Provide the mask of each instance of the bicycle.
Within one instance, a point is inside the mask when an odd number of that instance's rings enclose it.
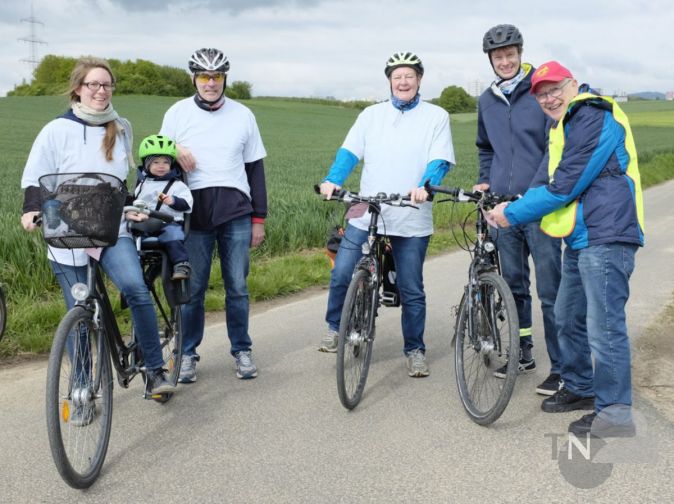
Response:
[[[70,290],[77,303],[62,319],[56,331],[48,362],[46,399],[47,428],[51,452],[58,471],[66,483],[73,487],[82,489],[91,486],[99,475],[106,455],[111,430],[113,398],[113,365],[119,386],[127,388],[135,376],[141,373],[146,384],[143,396],[163,403],[170,399],[170,394],[149,395],[144,364],[134,330],[126,339],[120,333],[101,270],[96,260],[90,257],[87,263],[86,283],[75,283]],[[122,211],[132,210],[146,213],[152,218],[168,222],[172,216],[135,207],[123,207],[125,190],[123,182],[111,176],[102,174],[61,174],[42,177],[40,182],[45,200],[42,213],[43,236],[50,245],[68,248],[105,247],[116,243]],[[185,285],[172,285],[165,252],[153,245],[146,247],[139,238],[140,230],[134,230],[145,281],[157,307],[160,324],[160,342],[169,380],[176,385],[180,368],[182,332],[179,302],[185,302]],[[159,294],[159,282],[162,282],[167,301],[161,301]],[[95,211],[88,210],[90,203]]]
[[[361,196],[356,193],[341,190],[329,199],[350,204],[365,204],[370,215],[367,241],[361,245],[363,256],[356,264],[351,281],[347,290],[341,316],[338,339],[337,358],[337,386],[339,398],[343,406],[350,410],[356,407],[361,399],[367,379],[371,360],[373,343],[375,336],[375,322],[379,306],[399,306],[400,301],[396,292],[384,292],[383,287],[389,261],[385,260],[385,255],[390,252],[390,244],[387,237],[378,233],[378,222],[382,205],[419,208],[405,202],[411,200],[408,196],[380,193],[375,196]],[[320,193],[319,187],[315,186],[315,192]]]
[[[470,213],[461,225],[463,232],[463,244],[456,240],[472,257],[468,270],[468,281],[458,308],[453,341],[455,349],[455,373],[460,399],[467,414],[475,422],[481,425],[489,425],[499,418],[507,406],[513,391],[517,375],[519,355],[519,327],[516,306],[511,292],[501,273],[498,251],[495,243],[490,237],[485,212],[502,202],[514,200],[513,196],[501,196],[487,192],[469,192],[459,188],[450,188],[426,184],[426,189],[431,196],[437,193],[450,195],[443,201],[475,203],[476,227],[475,239],[470,238],[466,228]],[[504,379],[496,378],[493,373],[504,366],[506,371]]]

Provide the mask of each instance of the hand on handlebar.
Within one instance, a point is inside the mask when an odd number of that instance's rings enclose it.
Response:
[[[37,211],[25,212],[21,217],[21,222],[22,226],[26,231],[31,232],[35,230],[39,225],[40,220],[41,212]]]
[[[325,181],[320,184],[320,194],[323,195],[326,200],[330,199],[335,191],[341,190],[341,187],[329,181]]]
[[[507,218],[504,213],[506,207],[509,203],[505,202],[497,205],[491,210],[487,212],[487,218],[495,222],[498,226],[502,228],[506,228],[510,226],[510,224]]]
[[[429,194],[425,188],[426,187],[418,187],[413,189],[409,192],[411,205],[418,203],[422,203],[428,200],[428,196]]]

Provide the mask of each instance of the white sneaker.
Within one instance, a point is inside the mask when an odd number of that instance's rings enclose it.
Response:
[[[429,376],[430,372],[427,364],[425,355],[420,349],[416,349],[411,351],[407,355],[407,365],[410,378],[411,377],[424,377]]]
[[[328,329],[327,335],[322,339],[318,350],[322,352],[335,353],[337,352],[338,342],[338,332],[330,329]]]

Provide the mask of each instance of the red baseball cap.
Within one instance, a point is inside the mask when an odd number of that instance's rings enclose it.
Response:
[[[531,80],[531,86],[530,93],[533,94],[536,92],[536,88],[542,83],[547,82],[559,82],[567,78],[573,79],[573,76],[569,70],[556,61],[550,61],[540,65],[534,73]]]

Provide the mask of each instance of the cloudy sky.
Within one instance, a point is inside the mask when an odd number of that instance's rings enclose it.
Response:
[[[331,96],[341,99],[383,99],[389,95],[382,68],[390,53],[401,50],[415,51],[427,67],[421,94],[426,98],[437,97],[447,85],[459,85],[473,93],[494,79],[487,58],[481,52],[482,35],[491,26],[502,23],[516,24],[524,34],[525,60],[536,64],[555,58],[570,68],[579,81],[589,82],[606,93],[674,90],[674,4],[669,0],[515,0],[511,1],[399,0],[33,0],[34,16],[45,25],[34,25],[35,37],[48,43],[38,46],[38,55],[51,54],[77,57],[85,54],[125,60],[139,58],[186,69],[187,58],[197,47],[221,47],[231,60],[230,80],[251,81],[254,95],[297,96]],[[30,17],[30,0],[2,0],[0,7],[0,97],[32,74],[30,65],[19,60],[30,58],[30,45],[17,39],[30,36],[31,24],[20,21]]]

